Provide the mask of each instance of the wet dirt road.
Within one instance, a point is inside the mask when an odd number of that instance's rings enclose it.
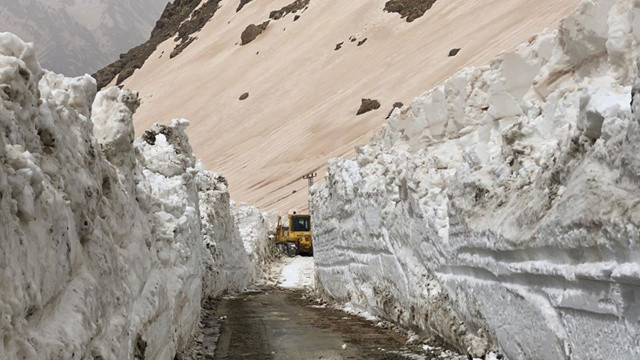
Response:
[[[302,293],[282,290],[271,290],[259,293],[250,293],[223,299],[217,305],[217,315],[223,319],[215,351],[215,359],[372,359],[432,359],[427,355],[419,356],[405,347],[406,338],[393,330],[382,329],[363,319],[350,315],[338,310],[314,306],[312,301],[305,300]]]

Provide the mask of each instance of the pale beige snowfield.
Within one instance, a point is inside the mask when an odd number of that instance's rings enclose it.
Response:
[[[192,121],[188,131],[196,156],[203,159],[208,169],[219,171],[228,179],[233,200],[255,204],[264,210],[307,210],[306,182],[299,177],[316,168],[322,177],[327,159],[338,156],[351,156],[355,147],[363,144],[380,129],[394,102],[401,101],[406,105],[416,96],[440,83],[465,66],[486,64],[502,51],[509,51],[546,27],[555,28],[558,22],[577,6],[579,0],[440,0],[422,17],[409,24],[397,14],[382,12],[386,0],[348,1],[311,0],[308,10],[294,23],[292,14],[270,24],[266,31],[250,44],[239,47],[241,33],[248,24],[266,22],[269,12],[288,4],[293,0],[254,0],[236,14],[238,0],[223,0],[221,7],[209,23],[197,34],[198,39],[176,58],[169,60],[173,39],[163,43],[139,71],[125,82],[126,87],[140,91],[143,102],[136,114],[135,124],[138,135],[155,122],[168,123],[172,118],[183,117]],[[356,117],[361,98],[378,99],[383,106],[378,110]],[[348,40],[351,35],[369,39],[360,47]],[[449,50],[463,48],[456,57],[448,57]],[[238,101],[239,95],[250,92],[248,100]],[[342,50],[334,51],[336,44],[345,41]]]

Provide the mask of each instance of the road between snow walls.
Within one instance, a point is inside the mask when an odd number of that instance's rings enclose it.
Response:
[[[225,178],[205,170],[195,161],[184,130],[189,122],[177,119],[169,126],[156,125],[135,141],[131,115],[139,104],[136,93],[116,88],[106,89],[96,95],[96,82],[90,77],[68,78],[40,69],[31,46],[10,33],[0,33],[0,340],[0,359],[170,359],[190,344],[200,321],[201,300],[244,288],[255,281],[266,265],[251,254],[261,254],[268,241],[265,220],[257,209],[242,204],[232,210]],[[240,234],[239,221],[254,231],[250,235]]]
[[[628,0],[587,0],[554,31],[547,31],[484,67],[464,69],[405,108],[395,110],[386,127],[350,160],[335,159],[330,162],[326,184],[314,186],[311,193],[317,285],[324,294],[400,324],[438,334],[461,351],[479,358],[492,348],[512,359],[640,359],[640,80],[637,69],[640,40],[640,2]]]

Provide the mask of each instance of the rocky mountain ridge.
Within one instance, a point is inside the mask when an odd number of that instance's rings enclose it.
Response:
[[[26,41],[36,42],[39,60],[46,68],[71,76],[75,76],[93,72],[117,59],[119,54],[144,41],[148,36],[162,10],[167,4],[169,0],[11,0],[0,3],[0,31],[9,31],[18,35]]]

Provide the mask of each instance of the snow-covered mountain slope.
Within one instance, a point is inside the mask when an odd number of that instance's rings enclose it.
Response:
[[[116,60],[119,54],[143,42],[147,39],[157,20],[167,4],[169,0],[5,0],[0,3],[0,31],[9,31],[19,36],[26,41],[36,42],[39,61],[45,68],[72,76],[90,73]]]
[[[67,78],[40,69],[33,48],[10,33],[0,33],[0,339],[0,359],[110,359],[174,359],[174,355],[189,344],[199,321],[201,298],[242,289],[252,281],[251,266],[233,215],[225,179],[197,165],[184,130],[189,123],[185,120],[175,120],[170,126],[156,125],[134,142],[132,113],[138,105],[137,94],[113,87],[96,94],[96,83],[92,77]]]
[[[637,57],[640,52],[640,3],[632,0],[584,0],[556,31],[546,31],[486,66],[466,68],[392,115],[384,129],[351,160],[335,159],[330,162],[326,184],[312,188],[311,204],[314,221],[314,248],[319,285],[328,295],[403,324],[434,331],[461,350],[477,357],[494,348],[511,359],[640,359],[640,83]]]
[[[121,63],[108,70],[110,80],[123,74],[124,86],[140,91],[142,104],[133,121],[140,132],[159,118],[186,117],[193,122],[188,131],[196,154],[210,167],[220,170],[229,180],[232,197],[236,200],[258,205],[263,210],[301,210],[307,206],[306,181],[299,179],[306,173],[320,168],[321,177],[327,160],[332,157],[353,154],[354,146],[364,144],[380,127],[396,101],[407,103],[425,89],[436,85],[466,65],[480,65],[495,57],[501,50],[508,50],[549,26],[553,27],[577,5],[578,0],[471,0],[462,2],[438,0],[394,1],[388,7],[386,0],[364,1],[278,0],[271,1],[207,0],[202,5],[215,3],[219,6],[208,22],[200,18],[192,23],[203,25],[202,29],[185,26],[184,34],[190,34],[177,41],[173,35],[158,46],[139,70]],[[356,116],[363,98],[380,101],[379,109]],[[253,41],[241,46],[241,34],[252,24],[245,36]],[[140,60],[139,55],[146,51],[144,47],[130,57],[134,63]],[[461,48],[456,56],[448,57],[450,50]],[[249,96],[243,100],[238,99],[245,93]],[[176,49],[183,51],[175,56]]]

